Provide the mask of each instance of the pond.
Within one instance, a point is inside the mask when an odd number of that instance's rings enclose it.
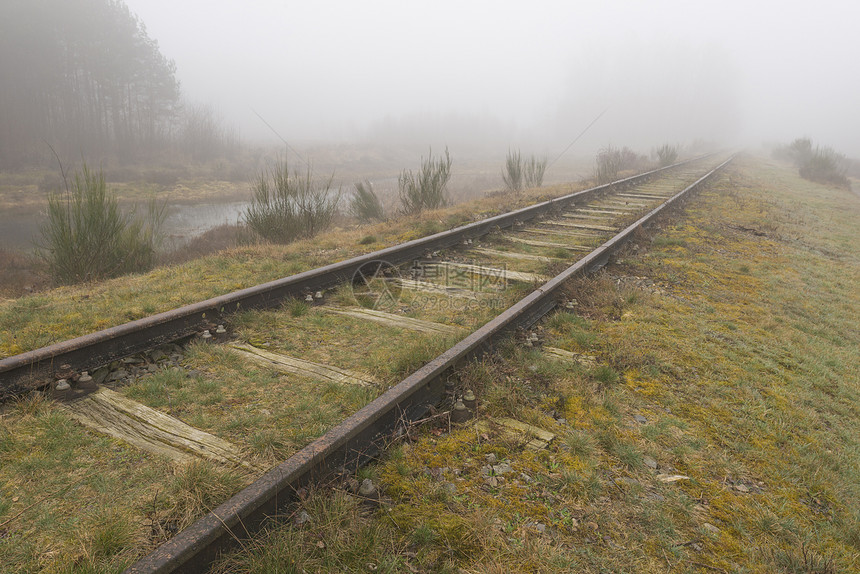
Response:
[[[208,230],[223,224],[235,224],[240,221],[248,202],[241,201],[215,202],[196,204],[171,204],[166,207],[167,214],[162,229],[165,238],[164,249],[177,249]],[[46,219],[46,215],[40,214],[0,213],[0,247],[4,248],[29,251],[41,240],[40,229]]]

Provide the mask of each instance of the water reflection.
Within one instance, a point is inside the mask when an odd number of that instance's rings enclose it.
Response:
[[[235,224],[239,222],[248,203],[244,201],[196,204],[191,205],[179,204],[168,205],[166,209],[167,214],[162,229],[165,240],[163,247],[169,250],[183,246],[195,237],[214,227],[225,224]],[[44,214],[0,214],[0,247],[19,250],[31,250],[41,241],[40,226],[47,220]]]
[[[248,203],[244,201],[237,202],[200,204],[186,205],[174,205],[168,206],[168,212],[162,230],[165,237],[164,248],[173,249],[186,244],[192,239],[215,227],[225,224],[236,224],[241,221],[242,215]]]

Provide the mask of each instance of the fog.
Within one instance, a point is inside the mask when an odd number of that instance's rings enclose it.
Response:
[[[560,151],[596,117],[607,110],[576,146],[582,149],[604,144],[640,146],[708,140],[729,144],[756,144],[807,135],[851,155],[860,155],[860,79],[854,59],[860,52],[859,5],[848,1],[807,3],[729,1],[705,4],[688,2],[560,1],[507,2],[439,0],[432,2],[322,0],[311,2],[256,0],[241,3],[204,0],[126,0],[168,57],[173,59],[186,96],[211,103],[251,141],[275,138],[258,113],[287,141],[360,141],[382,136],[445,139],[443,127],[451,126],[449,138],[476,137],[485,127],[492,144],[542,147],[549,153]]]

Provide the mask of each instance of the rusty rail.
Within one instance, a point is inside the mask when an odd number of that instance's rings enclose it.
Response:
[[[559,289],[569,279],[603,266],[615,250],[638,229],[724,168],[733,156],[645,215],[482,327],[440,355],[331,430],[268,472],[245,489],[200,519],[150,554],[127,569],[124,574],[204,573],[218,555],[241,539],[250,537],[269,517],[276,516],[296,500],[296,491],[306,483],[324,478],[339,469],[353,468],[375,454],[399,423],[421,419],[431,404],[438,403],[444,395],[444,379],[457,365],[478,355],[501,336],[517,328],[530,326],[554,307]]]

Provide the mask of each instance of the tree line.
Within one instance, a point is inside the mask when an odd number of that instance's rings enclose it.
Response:
[[[3,0],[0,7],[0,169],[43,163],[51,154],[50,147],[67,156],[108,157],[124,162],[149,158],[168,147],[180,145],[203,160],[219,146],[236,144],[238,138],[219,124],[210,108],[203,106],[184,106],[174,63],[162,54],[156,41],[148,36],[145,26],[121,0]]]

